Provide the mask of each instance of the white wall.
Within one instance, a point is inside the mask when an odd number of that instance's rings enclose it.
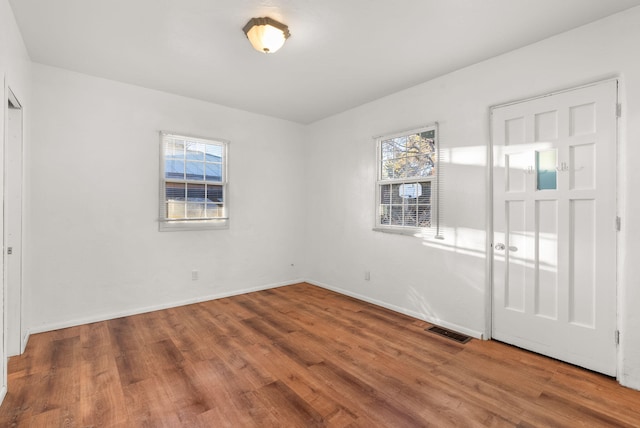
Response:
[[[7,99],[9,87],[24,107],[25,116],[23,120],[26,125],[28,122],[27,115],[29,103],[30,85],[30,60],[12,11],[7,0],[0,0],[0,75],[2,91],[2,116],[0,120],[0,135],[4,142],[6,137],[5,125],[7,117]],[[0,329],[3,333],[3,342],[0,354],[1,373],[0,378],[0,402],[6,392],[7,378],[7,367],[6,363],[7,351],[7,332],[5,328],[6,315],[4,311],[4,303],[7,296],[4,281],[4,275],[0,275],[1,280],[0,289]],[[4,174],[4,164],[0,155],[0,189],[4,188],[2,178]],[[3,268],[4,256],[0,256],[0,268]],[[4,222],[0,211],[0,225]],[[27,138],[28,130],[23,137]]]
[[[29,177],[24,229],[28,230],[25,280],[26,324],[34,332],[230,294],[299,281],[298,261],[302,243],[303,207],[300,201],[303,185],[301,180],[303,127],[293,123],[41,65],[33,64],[32,131],[27,169]],[[230,205],[230,228],[226,230],[158,232],[159,130],[230,140],[228,201]],[[199,281],[191,281],[191,270],[199,270]]]
[[[312,138],[306,146],[307,218],[307,277],[313,282],[423,318],[475,334],[488,334],[488,272],[486,268],[486,213],[488,196],[486,174],[490,106],[616,76],[622,80],[620,92],[624,115],[621,122],[619,204],[624,227],[619,237],[619,304],[621,339],[621,383],[640,389],[640,254],[640,199],[636,190],[640,184],[640,170],[632,162],[640,157],[640,55],[636,54],[640,33],[640,6],[628,11],[533,45],[461,70],[311,125],[309,129]],[[441,241],[373,232],[374,213],[375,145],[372,136],[418,127],[433,121],[440,122],[441,146],[448,159],[443,165],[444,189],[445,240]],[[371,281],[364,281],[364,270],[371,271]]]

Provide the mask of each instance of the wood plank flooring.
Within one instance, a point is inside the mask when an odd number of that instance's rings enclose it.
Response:
[[[9,359],[9,391],[0,409],[0,426],[65,427],[341,427],[564,427],[640,427],[640,392],[620,387],[613,379],[496,342],[475,340],[463,345],[425,331],[427,323],[307,284],[296,285],[30,336],[26,354]]]

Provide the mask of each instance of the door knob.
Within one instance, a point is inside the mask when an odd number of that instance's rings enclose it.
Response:
[[[509,251],[514,252],[515,252],[519,249],[515,246],[510,246],[508,247]]]
[[[501,243],[497,243],[496,245],[495,243],[495,247],[494,245],[495,250],[505,250],[505,245]]]

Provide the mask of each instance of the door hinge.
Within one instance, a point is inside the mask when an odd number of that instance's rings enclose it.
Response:
[[[621,218],[618,216],[616,216],[616,229],[617,231],[621,231]]]
[[[617,117],[621,117],[622,115],[622,106],[619,102],[617,105],[616,103],[616,115]]]
[[[616,345],[619,345],[620,343],[620,332],[621,331],[617,330],[615,332],[615,341]]]

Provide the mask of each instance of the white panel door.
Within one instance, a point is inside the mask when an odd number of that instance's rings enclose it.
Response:
[[[610,81],[492,109],[494,227],[493,248],[493,338],[609,375],[616,375],[616,127],[617,81]]]

